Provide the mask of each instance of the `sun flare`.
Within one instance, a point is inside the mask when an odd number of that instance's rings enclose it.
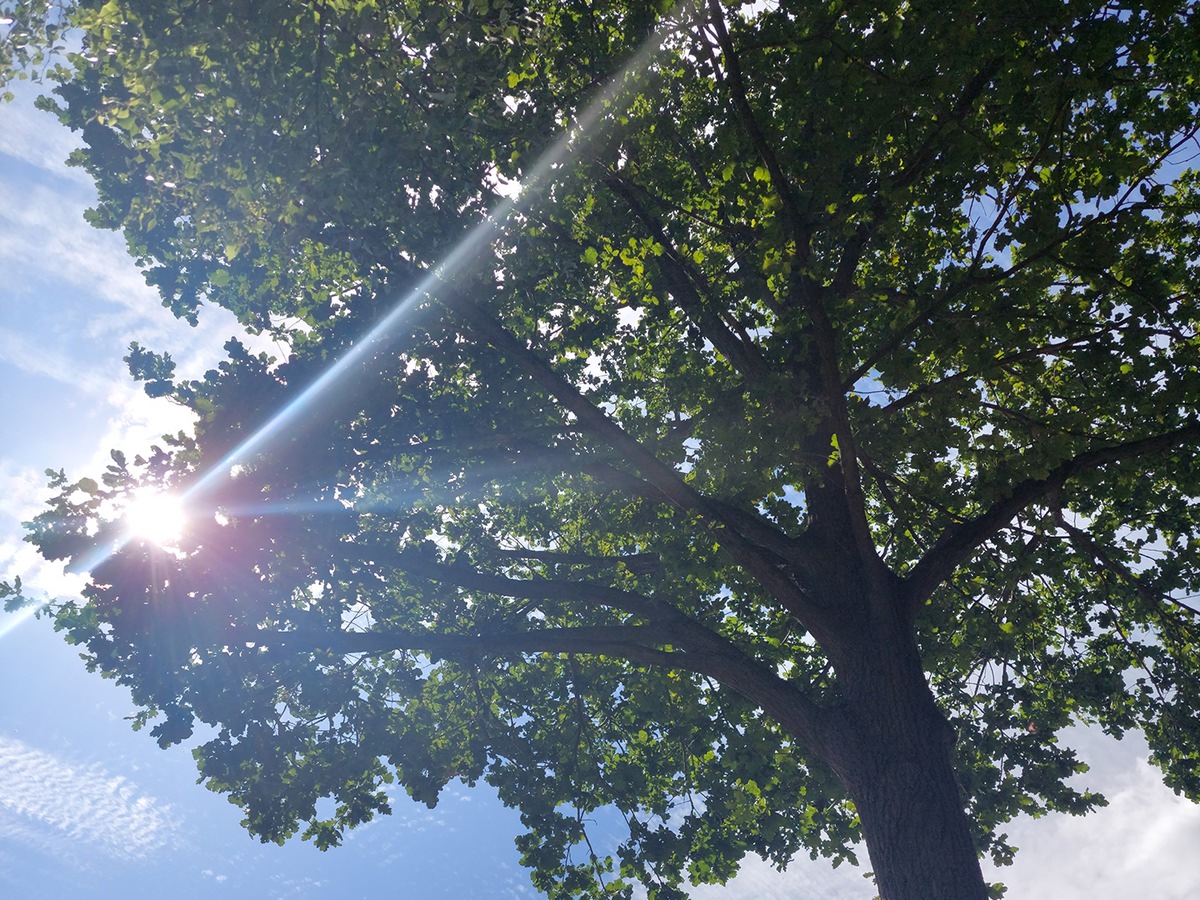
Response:
[[[125,530],[130,537],[140,538],[164,546],[170,545],[179,539],[184,529],[186,517],[182,502],[178,497],[164,493],[146,491],[136,494],[124,512]]]

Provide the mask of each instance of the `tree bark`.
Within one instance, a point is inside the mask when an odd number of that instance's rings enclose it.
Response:
[[[872,737],[860,741],[852,760],[843,769],[843,777],[859,813],[880,897],[886,900],[981,900],[988,895],[954,772],[948,728],[944,720],[923,722],[915,704],[904,704],[878,717],[866,730]]]
[[[954,731],[936,704],[922,668],[913,630],[898,596],[873,605],[850,639],[829,650],[844,705],[839,709],[835,758],[828,760],[846,786],[860,817],[881,900],[984,900],[988,895],[954,768]]]

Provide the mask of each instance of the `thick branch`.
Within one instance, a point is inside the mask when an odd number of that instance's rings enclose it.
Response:
[[[376,655],[404,651],[421,653],[436,658],[481,658],[534,653],[601,655],[708,676],[759,706],[819,758],[830,759],[829,737],[835,714],[817,705],[798,686],[786,681],[711,632],[708,641],[697,643],[666,626],[582,626],[521,631],[495,631],[478,634],[450,634],[414,631],[275,631],[264,629],[238,629],[226,634],[224,639],[251,646],[306,653],[323,652]]]
[[[761,548],[787,540],[791,556],[798,557],[803,553],[800,545],[787,539],[775,526],[748,513],[734,519],[728,515],[728,508],[705,497],[684,482],[681,475],[627,433],[567,380],[508,331],[487,311],[460,293],[446,286],[435,295],[444,306],[461,316],[476,335],[510,358],[522,371],[574,416],[594,436],[624,457],[643,479],[666,499],[680,508],[697,514],[720,531],[716,536],[724,550],[806,626],[820,628],[814,619],[819,613],[800,588],[777,567],[777,559],[762,552]]]
[[[853,540],[862,564],[873,568],[878,559],[868,521],[855,439],[846,404],[836,346],[837,336],[825,306],[822,288],[806,276],[801,276],[797,288],[809,314],[816,353],[817,374],[821,398],[825,403],[829,428],[836,443],[840,481],[839,513]]]
[[[640,553],[624,555],[593,555],[550,550],[499,548],[491,551],[491,555],[507,559],[536,561],[550,564],[589,567],[612,567],[623,565],[633,572],[647,572],[660,568],[662,558],[656,553]]]
[[[939,585],[951,576],[955,569],[969,559],[976,549],[1008,525],[1019,512],[1061,487],[1072,478],[1091,470],[1141,456],[1171,450],[1190,440],[1200,439],[1200,421],[1194,421],[1178,429],[1163,434],[1088,451],[1062,463],[1042,479],[1028,479],[1013,486],[1007,496],[998,500],[979,516],[947,529],[907,577],[906,582],[910,611],[914,613]]]
[[[340,654],[386,654],[398,651],[419,652],[434,658],[490,657],[529,653],[585,653],[616,656],[650,664],[676,666],[675,659],[681,653],[658,649],[669,644],[669,629],[656,626],[621,625],[538,629],[526,631],[492,631],[479,634],[452,634],[421,631],[275,631],[259,629],[237,630],[230,635],[234,640],[251,645],[305,652],[325,651]]]
[[[420,559],[414,554],[411,558],[401,557],[400,568],[420,577],[470,590],[522,600],[567,603],[582,603],[619,610],[652,622],[680,627],[693,624],[691,619],[668,603],[640,594],[586,581],[538,578],[519,579],[483,572],[461,565],[449,565]]]

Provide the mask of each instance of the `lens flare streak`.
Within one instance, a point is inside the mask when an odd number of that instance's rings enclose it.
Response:
[[[468,231],[455,247],[394,305],[390,312],[357,344],[336,360],[325,372],[199,478],[179,498],[181,502],[198,499],[230,477],[231,470],[279,436],[318,397],[332,390],[356,365],[390,338],[404,318],[424,296],[437,300],[439,287],[483,258],[483,251],[501,236],[504,226],[519,211],[530,209],[536,199],[546,194],[554,181],[569,171],[568,163],[582,156],[602,131],[604,116],[618,114],[632,97],[631,82],[650,70],[650,64],[670,31],[662,25],[643,44],[624,67],[585,108],[574,125],[562,133],[534,165],[521,189],[497,204],[490,213]],[[75,571],[91,571],[126,545],[133,535],[127,534],[112,547],[101,549],[70,567]]]

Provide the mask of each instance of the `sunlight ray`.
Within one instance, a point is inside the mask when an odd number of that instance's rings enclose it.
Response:
[[[231,469],[268,445],[301,417],[305,410],[345,379],[355,365],[383,347],[396,332],[398,326],[423,297],[437,298],[438,288],[482,258],[482,253],[502,232],[504,225],[519,211],[529,209],[569,167],[570,162],[579,159],[600,134],[604,116],[616,114],[631,97],[630,82],[648,73],[653,59],[670,33],[669,24],[679,7],[675,8],[600,92],[588,103],[573,125],[564,131],[536,162],[520,190],[502,200],[483,219],[472,227],[444,258],[434,265],[419,283],[398,300],[390,311],[363,339],[331,364],[326,371],[185,490],[179,500],[195,502],[230,478]],[[131,538],[125,535],[112,546],[97,549],[93,554],[71,566],[72,571],[90,571],[121,549]]]
[[[665,29],[654,33],[600,94],[589,103],[575,125],[563,133],[544,153],[531,170],[528,181],[516,195],[505,198],[482,220],[472,227],[445,257],[413,288],[396,303],[391,310],[363,339],[334,362],[321,376],[250,436],[232,450],[190,489],[189,494],[200,494],[224,477],[231,467],[261,448],[282,431],[318,396],[327,392],[346,375],[352,366],[386,342],[406,315],[422,297],[436,297],[440,286],[448,282],[452,275],[465,271],[500,234],[505,223],[518,211],[529,208],[537,197],[547,192],[556,174],[574,157],[578,157],[598,134],[597,127],[605,113],[615,110],[628,81],[646,70],[666,37]]]

